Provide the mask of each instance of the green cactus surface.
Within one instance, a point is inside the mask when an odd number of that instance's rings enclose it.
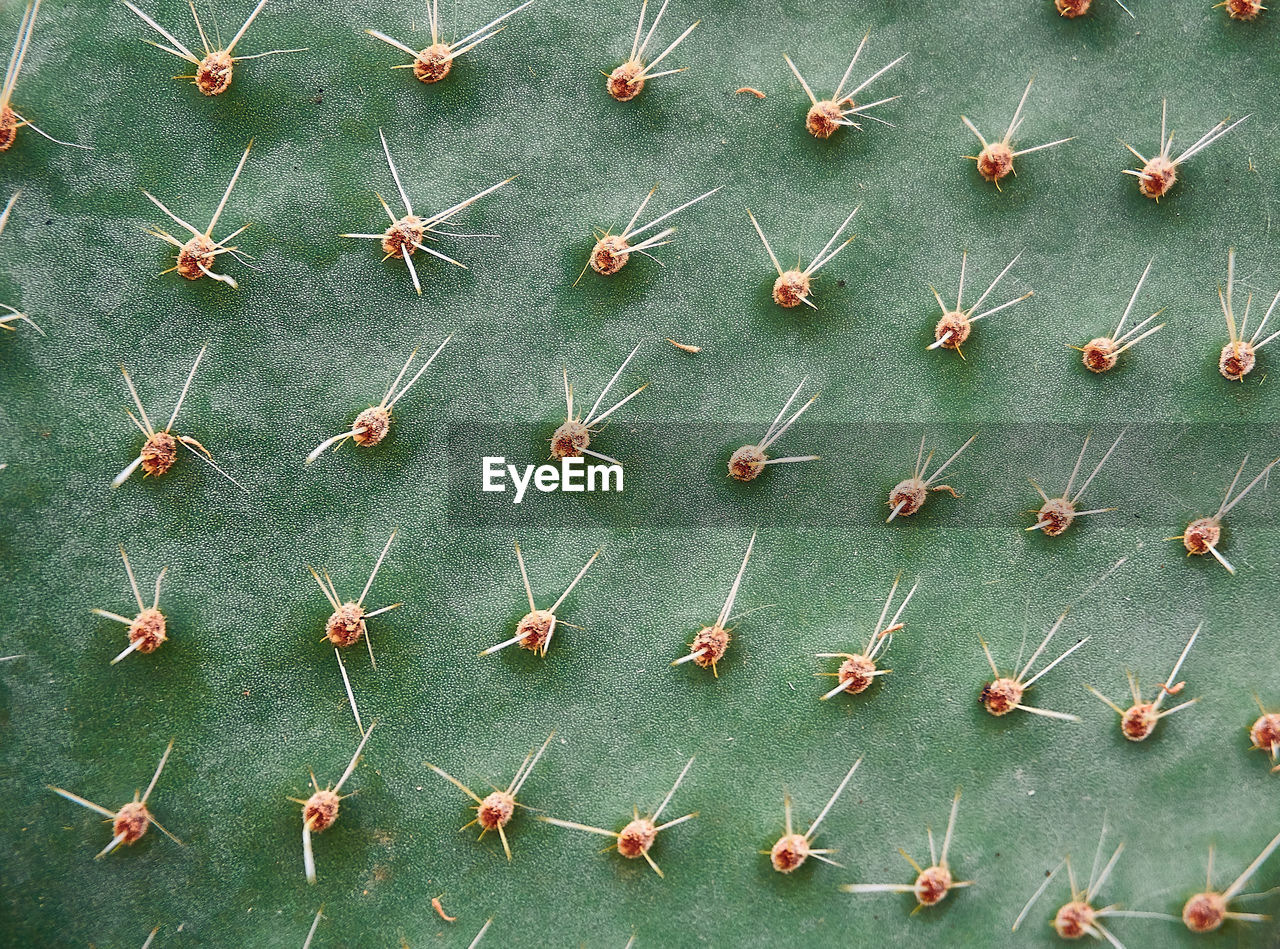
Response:
[[[416,81],[407,55],[365,33],[377,29],[419,50],[432,41],[425,3],[268,2],[234,53],[309,48],[238,63],[228,91],[204,97],[139,16],[110,0],[44,0],[12,105],[64,147],[23,128],[0,158],[0,201],[21,190],[0,240],[0,299],[31,317],[0,338],[0,581],[6,607],[0,666],[0,944],[139,947],[158,926],[152,946],[301,946],[322,905],[311,947],[466,947],[489,918],[484,946],[1043,946],[1062,944],[1049,922],[1069,894],[1064,871],[1013,933],[1020,909],[1067,853],[1083,882],[1106,824],[1102,858],[1127,845],[1094,904],[1174,916],[1105,920],[1126,947],[1277,947],[1276,923],[1234,920],[1202,937],[1179,920],[1214,851],[1214,886],[1223,890],[1280,830],[1275,761],[1249,743],[1259,704],[1280,712],[1276,478],[1264,478],[1225,516],[1221,550],[1236,574],[1168,539],[1217,507],[1247,453],[1240,489],[1278,454],[1277,341],[1240,383],[1219,375],[1228,249],[1235,247],[1234,310],[1255,326],[1280,287],[1276,10],[1239,23],[1205,0],[1107,0],[1068,20],[1047,0],[887,3],[834,0],[671,0],[652,42],[660,50],[701,19],[636,98],[619,103],[604,88],[635,35],[640,0],[535,0],[431,85]],[[564,370],[585,409],[639,343],[603,406],[649,384],[593,434],[592,449],[624,463],[622,493],[483,493],[483,457],[540,465],[565,414]],[[308,570],[327,571],[342,599],[356,599],[393,530],[397,532],[364,606],[403,604],[367,623],[377,669],[361,642],[341,652],[368,739],[333,828],[313,835],[318,882],[305,880],[297,802],[339,778],[361,739],[324,626],[332,610]],[[515,176],[453,218],[432,248],[466,266],[415,254],[422,292],[375,241],[339,237],[388,227],[378,195],[401,213],[380,130],[416,212],[429,216]],[[983,711],[984,639],[1004,674],[1068,611],[1036,669],[1088,636],[1026,699],[1079,722]],[[213,267],[239,286],[169,274],[176,251],[147,230],[186,235],[143,192],[199,227],[210,219],[251,139],[252,147],[214,236],[250,225]],[[165,475],[111,482],[143,447],[121,365],[160,427],[206,346],[173,432],[197,439],[234,483],[183,447]],[[809,100],[783,56],[827,96],[869,29],[852,84],[906,54],[857,98],[899,97],[823,141],[804,129]],[[608,278],[585,268],[598,232],[618,233],[655,185],[642,223],[719,187],[671,219],[672,239]],[[840,662],[815,655],[863,651],[897,577],[898,601],[919,582],[869,690],[819,701]],[[946,822],[955,790],[963,789],[949,860],[960,889],[917,913],[911,894],[846,894],[844,883],[910,883]],[[400,402],[383,443],[305,456],[379,400],[415,348],[420,362],[452,338]],[[769,453],[820,456],[741,483],[727,476],[729,454],[760,436],[801,381],[816,399]],[[1157,150],[1164,99],[1176,154],[1225,119],[1250,118],[1178,168],[1179,183],[1157,203],[1121,172]],[[659,833],[650,853],[664,875],[544,816],[615,831],[660,801],[694,758],[662,818],[698,817]],[[1166,708],[1198,698],[1136,744],[1086,685],[1127,707],[1129,670],[1152,697],[1199,626]],[[553,733],[501,841],[471,826],[473,801],[427,767],[438,766],[484,797]],[[747,216],[750,207],[784,268],[813,258],[855,207],[854,241],[816,275],[810,308],[774,304],[775,266]],[[966,306],[1020,253],[986,306],[1034,295],[977,323],[961,351],[927,350],[966,253]],[[47,785],[116,810],[147,784],[169,741],[174,749],[147,805],[165,829],[101,857],[112,828]],[[832,859],[776,874],[766,853],[783,833],[784,791],[802,833],[858,758],[864,759],[814,838]],[[161,568],[168,642],[110,664],[128,643],[124,626],[89,610],[135,615],[121,544],[147,601]],[[1062,489],[1090,432],[1079,483],[1124,431],[1080,507],[1112,509],[1046,538],[1029,512]],[[601,554],[563,603],[547,655],[513,647],[486,656],[528,612],[516,544],[539,608],[551,605],[597,549]],[[960,116],[998,140],[1033,75],[1016,146],[1072,141],[1020,157],[997,191],[968,160],[982,147]],[[1164,328],[1094,375],[1072,348],[1112,332],[1150,260],[1129,326],[1161,309]],[[936,464],[976,434],[919,513],[887,523],[889,490],[912,473],[922,434]],[[754,533],[726,653],[713,670],[674,662],[721,610]],[[472,0],[445,0],[441,35],[451,43],[510,9]],[[199,53],[191,10],[180,0],[138,0],[138,7]],[[233,36],[253,5],[211,0],[196,7],[213,46]],[[1280,886],[1280,855],[1254,873],[1246,893]],[[0,43],[18,35],[22,4],[0,6]],[[1276,893],[1231,908],[1280,915]]]

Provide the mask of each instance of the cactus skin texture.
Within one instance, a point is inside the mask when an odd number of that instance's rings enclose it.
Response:
[[[1050,0],[885,5],[838,0],[673,2],[655,43],[704,18],[669,61],[690,68],[619,104],[602,87],[631,44],[639,2],[539,0],[430,87],[415,80],[364,28],[425,46],[421,2],[316,5],[273,0],[253,24],[253,50],[309,46],[311,52],[249,62],[222,96],[201,97],[128,9],[107,0],[45,0],[14,102],[44,130],[96,148],[64,150],[24,128],[0,161],[0,196],[24,190],[0,243],[0,297],[32,314],[48,337],[19,329],[0,338],[0,580],[6,606],[0,669],[0,911],[8,945],[140,945],[155,925],[160,946],[299,946],[323,902],[313,946],[463,946],[493,916],[485,945],[728,945],[1055,946],[1050,898],[1012,935],[1017,910],[1067,851],[1086,874],[1104,810],[1125,851],[1104,898],[1173,915],[1203,884],[1210,843],[1221,889],[1279,829],[1280,778],[1247,739],[1257,706],[1280,707],[1277,492],[1263,484],[1226,519],[1234,576],[1164,539],[1215,507],[1246,450],[1252,472],[1276,455],[1280,392],[1267,350],[1243,384],[1221,379],[1215,361],[1227,338],[1216,295],[1231,244],[1267,301],[1280,281],[1266,210],[1280,208],[1276,106],[1263,75],[1275,56],[1275,13],[1241,24],[1201,3],[1096,2],[1087,17],[1063,19]],[[564,413],[561,367],[592,397],[637,341],[646,341],[619,386],[650,384],[592,443],[628,466],[623,496],[539,495],[486,507],[475,490],[481,453],[539,464]],[[424,768],[430,759],[478,790],[499,783],[554,727],[557,736],[522,790],[522,804],[613,830],[664,794],[684,760],[697,756],[673,807],[700,815],[654,845],[664,875],[518,813],[509,864],[495,835],[459,834],[471,803]],[[330,610],[305,568],[326,565],[343,596],[354,596],[391,529],[400,530],[368,602],[406,604],[375,621],[376,673],[359,645],[342,654],[372,736],[335,825],[315,840],[319,885],[303,881],[296,798],[341,772],[359,738],[323,628]],[[518,180],[470,208],[460,229],[499,237],[452,244],[468,270],[419,254],[420,299],[399,262],[336,234],[386,228],[371,192],[395,198],[376,132],[383,128],[416,209],[428,214],[518,172]],[[157,275],[173,254],[140,228],[166,224],[141,188],[206,221],[249,137],[256,143],[226,213],[257,271],[220,257],[240,288]],[[1036,703],[1081,715],[1081,724],[985,714],[976,699],[989,671],[977,635],[1008,663],[1119,557],[1130,563],[1074,607],[1056,646],[1094,638],[1035,687]],[[185,451],[167,476],[108,484],[140,447],[117,366],[128,364],[158,425],[201,344],[210,345],[181,420],[248,490],[244,494]],[[979,325],[960,358],[931,351],[935,287],[954,288],[962,249],[988,269],[1025,251],[1002,292],[1036,297]],[[781,54],[830,88],[868,28],[865,73],[909,52],[872,90],[902,99],[822,142],[804,131],[807,100]],[[722,184],[726,190],[680,214],[675,242],[609,278],[579,274],[599,228],[619,229],[655,182],[663,209]],[[879,681],[863,694],[819,702],[831,665],[814,652],[861,650],[894,575],[921,582]],[[964,790],[950,863],[972,886],[911,917],[914,898],[845,896],[839,883],[914,878],[897,847],[922,860],[957,786]],[[1127,425],[1131,433],[1088,492],[1101,514],[1052,539],[1023,531],[1039,501],[1027,478],[1056,491],[1090,429],[1101,446]],[[1226,116],[1257,116],[1190,162],[1159,205],[1136,193],[1120,138],[1150,152],[1163,96],[1185,144]],[[1180,675],[1199,702],[1135,745],[1084,684],[1124,701],[1126,668],[1152,690],[1198,622],[1205,628]],[[151,805],[184,848],[155,833],[102,860],[99,818],[44,790],[53,783],[114,807],[128,800],[170,737],[175,748]],[[88,608],[124,601],[118,544],[145,578],[165,567],[166,647],[112,666],[121,630]],[[779,836],[782,786],[812,816],[856,755],[866,760],[820,832],[840,863],[776,875],[761,854]],[[377,401],[411,348],[435,345],[458,334],[401,404],[385,441],[302,465],[304,454]],[[724,475],[729,452],[757,435],[804,375],[821,397],[779,448],[823,456],[740,485]],[[977,176],[962,113],[997,136],[1033,72],[1025,135],[1073,142],[1026,158],[997,191]],[[815,280],[816,311],[773,305],[775,272],[745,214],[759,214],[784,267],[816,251],[857,202],[856,241]],[[545,659],[518,648],[478,660],[529,611],[512,547],[520,541],[541,606],[598,547],[602,557],[558,611],[565,623]],[[959,494],[885,526],[887,491],[909,473],[924,429],[943,452],[982,433],[946,475]],[[1164,305],[1167,328],[1098,377],[1068,348],[1110,331],[1152,254],[1140,317]],[[735,607],[733,643],[717,671],[668,666],[719,610],[752,530],[761,531]],[[1211,945],[1176,922],[1116,920],[1128,947]],[[227,38],[249,6],[220,0],[198,8]],[[1267,947],[1269,926],[1227,923],[1220,941]],[[503,10],[462,0],[459,36]],[[165,25],[191,23],[180,1],[144,5]],[[0,35],[12,37],[22,9],[0,8]],[[1280,884],[1274,858],[1250,889]],[[1274,895],[1240,909],[1280,914]]]

